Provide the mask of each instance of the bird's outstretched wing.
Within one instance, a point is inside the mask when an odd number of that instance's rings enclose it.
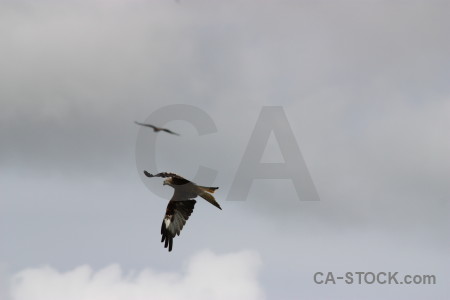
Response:
[[[144,170],[144,174],[148,177],[161,177],[163,178],[172,177],[172,180],[175,181],[175,184],[181,185],[183,184],[192,183],[192,182],[174,173],[164,172],[159,173],[155,174],[154,175]]]
[[[165,128],[162,128],[161,130],[174,135],[179,135],[177,136],[181,135],[177,133]]]
[[[161,242],[164,242],[164,247],[168,249],[169,252],[172,251],[173,243],[173,238],[177,235],[179,235],[182,229],[189,217],[193,211],[196,201],[192,199],[181,200],[175,199],[175,195],[169,202],[167,207],[165,216],[162,223],[161,230],[161,236],[162,234]]]
[[[161,129],[153,125],[149,124],[142,123],[135,121],[136,124],[139,125],[147,127],[149,127],[155,130],[158,130]]]

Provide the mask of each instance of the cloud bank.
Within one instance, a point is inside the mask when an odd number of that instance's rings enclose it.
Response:
[[[191,257],[183,272],[158,272],[148,268],[138,272],[126,272],[116,263],[97,271],[88,265],[79,266],[70,271],[61,272],[49,266],[23,270],[14,276],[11,283],[11,300],[101,300],[179,299],[243,299],[248,300],[264,298],[264,293],[258,282],[257,275],[262,263],[258,253],[253,251],[244,251],[226,254],[215,254],[207,249]]]

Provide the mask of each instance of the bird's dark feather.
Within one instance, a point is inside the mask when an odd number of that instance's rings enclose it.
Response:
[[[172,180],[174,184],[179,185],[184,184],[192,182],[174,173],[164,172],[159,173],[154,175],[144,170],[144,174],[148,177],[161,177],[163,178],[172,177]]]
[[[193,211],[196,201],[192,199],[186,199],[188,200],[176,201],[170,201],[167,207],[165,216],[162,223],[161,230],[161,236],[162,234],[161,242],[165,242],[164,246],[170,251],[172,250],[173,242],[173,238],[177,235],[179,235],[186,222],[189,218]],[[165,222],[166,218],[170,220],[170,224],[167,227]]]

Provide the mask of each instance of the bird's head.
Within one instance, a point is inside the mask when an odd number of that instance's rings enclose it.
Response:
[[[164,180],[163,185],[167,185],[172,186],[172,182],[171,178],[168,178]]]

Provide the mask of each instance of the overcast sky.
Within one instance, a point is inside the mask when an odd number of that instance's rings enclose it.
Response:
[[[445,1],[178,1],[110,0],[54,1],[0,0],[0,298],[8,300],[197,299],[425,299],[447,299],[450,264],[450,133],[450,4]],[[227,198],[262,109],[266,106],[282,107],[320,201],[303,201],[306,194],[297,194],[291,179],[255,179],[245,202]],[[160,242],[160,225],[172,190],[156,178],[150,186],[141,173],[150,166],[138,155],[154,156],[158,171],[171,171],[193,180],[200,165],[209,169],[216,178],[202,178],[196,183],[219,186],[215,196],[223,208],[222,212],[199,198],[195,210],[169,254]],[[345,272],[398,272],[402,274],[431,274],[437,276],[437,285],[380,285],[314,284],[313,274],[320,271],[342,276]],[[153,151],[149,145],[155,133],[132,123],[166,117],[155,112],[176,104],[190,105],[211,118],[216,130],[202,136],[194,125],[180,118],[161,124],[182,135],[157,134]],[[271,136],[264,151],[263,162],[284,162],[279,137]]]

